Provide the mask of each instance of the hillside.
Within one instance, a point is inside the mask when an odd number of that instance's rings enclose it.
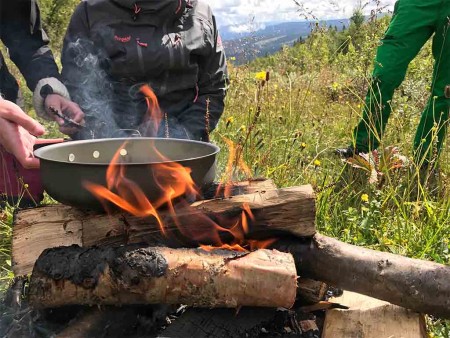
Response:
[[[281,49],[282,45],[292,45],[300,39],[304,39],[310,34],[312,26],[317,23],[306,21],[300,22],[289,22],[269,25],[262,29],[248,33],[234,33],[230,27],[222,27],[221,34],[228,57],[235,58],[238,65],[252,60],[261,56],[272,54]],[[345,26],[349,25],[349,19],[329,20],[320,22],[319,24],[326,27],[330,26],[340,31]]]

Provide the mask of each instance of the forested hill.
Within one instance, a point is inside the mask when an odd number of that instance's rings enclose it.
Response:
[[[254,59],[261,56],[265,56],[279,51],[283,45],[292,45],[296,42],[303,40],[310,35],[312,29],[317,25],[325,27],[329,27],[337,31],[341,31],[344,28],[349,26],[350,20],[348,19],[325,20],[319,23],[306,21],[298,22],[289,22],[269,25],[262,29],[251,32],[243,33],[237,33],[233,32],[231,27],[221,27],[221,34],[228,57],[235,59],[236,63],[240,64]]]

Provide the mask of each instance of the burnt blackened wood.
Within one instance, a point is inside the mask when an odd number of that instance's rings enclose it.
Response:
[[[202,307],[237,307],[242,306],[291,307],[295,300],[297,284],[297,276],[292,255],[274,250],[260,250],[248,253],[224,250],[205,251],[201,249],[172,249],[165,247],[152,248],[134,245],[118,247],[99,247],[83,248],[75,246],[55,248],[45,250],[35,264],[29,287],[29,301],[36,308],[45,308],[69,305],[92,305],[96,304],[109,305],[134,304],[184,304]]]

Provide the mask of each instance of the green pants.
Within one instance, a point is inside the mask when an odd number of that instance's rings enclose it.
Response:
[[[438,154],[442,147],[447,127],[450,103],[449,94],[445,95],[445,87],[450,84],[450,34],[449,30],[450,10],[450,0],[400,0],[396,2],[392,20],[377,52],[373,77],[366,99],[362,119],[354,131],[355,145],[358,150],[366,152],[377,148],[386,126],[391,110],[390,101],[396,88],[398,88],[404,79],[409,64],[432,35],[432,50],[435,62],[434,67],[430,98],[422,114],[414,141],[415,158],[417,163],[428,162],[432,154]]]

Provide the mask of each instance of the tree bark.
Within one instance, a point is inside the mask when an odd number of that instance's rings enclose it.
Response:
[[[249,253],[220,250],[209,252],[199,249],[173,249],[162,247],[151,248],[133,245],[114,248],[83,248],[76,246],[55,248],[44,251],[35,264],[29,287],[29,301],[36,308],[44,308],[78,304],[83,305],[160,304],[183,304],[201,307],[235,307],[246,306],[279,307],[291,308],[295,300],[297,285],[297,275],[292,255],[274,250],[259,250]]]
[[[302,277],[316,279],[346,290],[356,292],[389,302],[418,312],[425,313],[445,318],[450,318],[450,266],[443,265],[432,262],[409,258],[389,253],[376,251],[347,244],[316,233],[312,241],[284,243],[278,243],[277,249],[292,253]]]
[[[192,232],[202,235],[212,230],[211,219],[226,228],[234,225],[243,212],[243,204],[247,203],[253,214],[254,220],[249,219],[248,232],[253,233],[274,234],[283,231],[299,236],[312,236],[315,232],[315,198],[313,190],[310,185],[277,190],[271,181],[256,181],[249,184],[245,190],[246,194],[225,198],[201,201],[176,209],[177,216],[175,220],[168,210],[161,210],[159,214],[165,225],[166,235],[162,233],[155,218],[140,218],[122,213],[107,215],[81,211],[64,205],[54,205],[20,211],[16,214],[13,230],[12,252],[13,270],[16,275],[30,274],[34,263],[41,253],[48,248],[75,244],[85,247],[95,245],[117,245],[144,242],[150,245],[166,245],[174,247],[184,247],[195,246],[199,244],[189,238]],[[203,240],[201,244],[213,244]]]

